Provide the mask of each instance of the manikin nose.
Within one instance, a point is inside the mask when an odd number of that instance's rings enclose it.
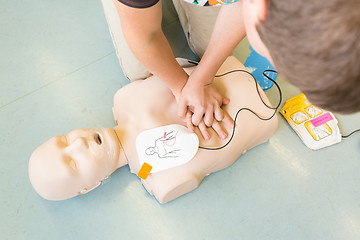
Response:
[[[79,151],[84,150],[89,148],[88,142],[87,142],[85,138],[81,137],[76,139],[67,147],[67,150],[71,152],[75,151]]]

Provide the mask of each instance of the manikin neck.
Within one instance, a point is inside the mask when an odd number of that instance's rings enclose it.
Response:
[[[118,142],[119,146],[119,154],[118,167],[116,168],[119,168],[128,164],[128,159],[125,152],[123,147],[121,143],[121,141],[116,130],[114,130],[115,134],[117,137]]]

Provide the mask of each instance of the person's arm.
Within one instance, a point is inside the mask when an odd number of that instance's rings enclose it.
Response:
[[[194,127],[190,125],[205,125],[209,127],[216,125],[217,131],[220,136],[226,137],[225,132],[219,128],[217,121],[221,121],[228,125],[233,123],[232,119],[220,108],[222,104],[227,104],[230,100],[223,98],[216,88],[212,85],[213,79],[217,71],[225,60],[232,52],[238,44],[246,35],[245,29],[242,17],[242,2],[222,6],[217,19],[209,44],[199,64],[190,76],[187,83],[182,91],[179,103],[179,109],[178,113],[180,117],[186,117],[189,130]],[[192,112],[188,113],[188,105]],[[202,130],[207,128],[202,126]],[[216,121],[213,121],[215,116]]]
[[[151,7],[142,9],[129,7],[116,0],[113,0],[118,11],[121,21],[122,30],[125,38],[129,46],[134,54],[143,65],[153,74],[165,83],[177,98],[179,97],[182,89],[186,83],[188,76],[177,62],[169,44],[161,29],[162,11],[161,1]]]

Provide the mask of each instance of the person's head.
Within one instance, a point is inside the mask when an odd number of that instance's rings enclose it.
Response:
[[[359,65],[360,59],[360,16],[359,12],[360,6],[360,0],[319,0],[315,1],[305,0],[244,0],[244,19],[249,41],[255,50],[270,60],[283,77],[301,90],[313,104],[332,111],[347,113],[355,112],[360,110],[360,69]]]
[[[37,148],[31,156],[29,163],[29,177],[32,185],[39,195],[48,200],[64,200],[89,191],[100,185],[101,181],[105,179],[119,167],[119,153],[120,149],[118,139],[113,129],[77,129],[65,135],[59,136],[55,136]]]

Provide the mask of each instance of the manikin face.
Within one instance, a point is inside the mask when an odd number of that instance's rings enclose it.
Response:
[[[95,188],[106,178],[118,168],[119,154],[119,142],[113,129],[77,129],[65,135],[53,137],[35,150],[30,159],[29,164],[29,175],[32,185],[39,194],[46,199],[51,200],[61,200],[73,197],[77,195],[85,193]]]

